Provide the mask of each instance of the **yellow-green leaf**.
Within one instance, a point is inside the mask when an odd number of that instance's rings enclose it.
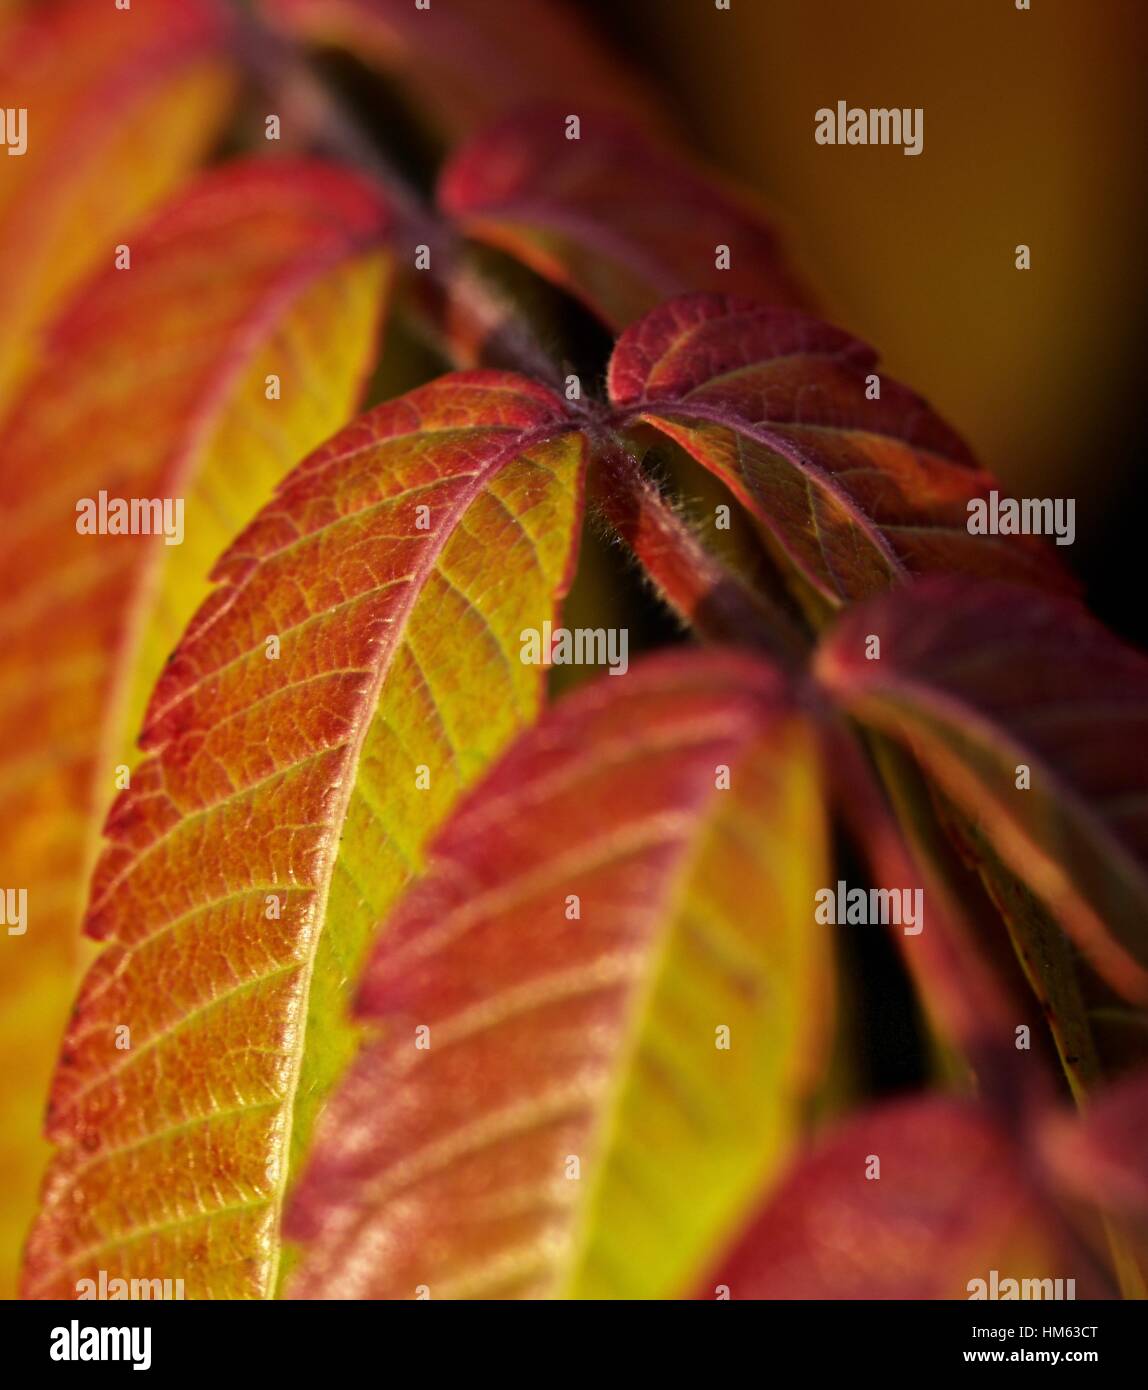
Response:
[[[559,705],[522,738],[455,814],[431,850],[430,867],[386,923],[363,980],[358,1016],[386,1029],[362,1054],[327,1113],[288,1228],[309,1244],[292,1292],[314,1298],[477,1297],[660,1297],[682,1295],[779,1169],[797,1138],[831,1021],[829,931],[814,922],[814,894],[826,877],[826,831],[813,732],[770,670],[739,655],[688,653],[654,659],[617,678],[606,676]]]
[[[125,778],[144,700],[188,617],[208,590],[209,566],[291,466],[350,416],[375,349],[387,258],[378,248],[388,217],[374,192],[355,177],[320,165],[286,164],[237,166],[203,179],[133,238],[131,269],[108,269],[88,286],[54,328],[37,371],[7,425],[0,461],[0,502],[7,528],[0,564],[0,636],[7,656],[0,678],[0,808],[8,828],[0,853],[0,882],[27,892],[26,931],[0,938],[0,1064],[8,1078],[0,1121],[5,1137],[0,1229],[9,1292],[47,1151],[40,1136],[45,1092],[75,983],[83,896],[102,814]],[[109,523],[114,501],[168,502],[173,524],[182,506],[180,545],[154,534],[80,534],[77,528],[89,515],[98,526],[101,494]],[[280,377],[279,399],[269,399],[266,377]]]
[[[419,859],[421,846],[464,788],[539,711],[545,671],[517,660],[520,628],[553,612],[568,583],[581,506],[584,442],[553,393],[511,374],[483,372],[448,377],[364,415],[297,467],[217,566],[217,587],[187,629],[153,693],[141,739],[147,755],[113,808],[87,914],[88,933],[108,943],[84,982],[52,1086],[48,1133],[58,1146],[30,1247],[25,1291],[36,1297],[68,1297],[83,1277],[182,1277],[188,1297],[268,1297],[280,1274],[279,1208],[320,1102],[355,1048],[345,998],[370,931]]]

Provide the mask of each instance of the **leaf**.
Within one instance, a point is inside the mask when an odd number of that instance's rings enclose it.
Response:
[[[319,164],[242,165],[206,177],[132,237],[132,269],[108,269],[86,287],[47,339],[44,360],[7,425],[0,463],[0,506],[6,519],[6,543],[0,556],[0,629],[7,659],[0,681],[0,811],[6,819],[2,881],[28,891],[27,934],[0,938],[0,1062],[9,1078],[0,1115],[6,1137],[4,1228],[9,1278],[32,1212],[46,1151],[40,1136],[44,1096],[75,983],[85,876],[118,764],[127,765],[146,697],[187,619],[207,592],[209,566],[292,465],[351,415],[374,352],[380,303],[388,276],[379,245],[387,214],[367,184]],[[184,544],[169,546],[158,536],[77,534],[77,505],[104,492],[111,498],[180,499],[184,505]],[[281,400],[268,400],[265,377],[281,375]]]
[[[439,202],[466,234],[509,252],[586,303],[610,326],[619,330],[672,294],[720,288],[778,305],[809,307],[811,296],[785,261],[776,231],[748,199],[728,190],[676,152],[618,118],[584,109],[581,103],[573,109],[583,111],[579,140],[566,138],[566,108],[552,104],[515,113],[470,140],[449,162],[439,182]],[[729,269],[717,269],[718,247],[729,247]]]
[[[918,789],[880,743],[872,750],[888,791],[887,797],[855,733],[822,707],[820,714],[834,812],[867,865],[870,884],[887,890],[920,890],[919,931],[908,933],[892,923],[892,936],[942,1049],[957,1051],[979,1094],[1001,1108],[1022,1108],[1042,1103],[1045,1077],[1016,1050],[1016,1020],[1023,1015],[1008,977],[977,935],[977,923],[944,855],[938,852],[938,839],[947,846],[918,798]]]
[[[1054,1112],[1045,1116],[1036,1133],[1035,1146],[1060,1195],[1079,1218],[1097,1210],[1124,1298],[1144,1301],[1148,1294],[1148,1069],[1140,1068],[1104,1091],[1076,1117]]]
[[[1144,1250],[1148,1255],[1148,1069],[1138,1070],[1106,1090],[1082,1117],[1050,1116],[1040,1134],[1041,1152],[1063,1190],[1086,1203],[1097,1204],[1113,1214],[1136,1217]]]
[[[987,893],[1008,930],[1009,936],[1026,978],[1038,1002],[1074,1097],[1082,1102],[1101,1081],[1101,1061],[1082,984],[1080,962],[1076,950],[1042,902],[1006,868],[984,835],[973,830],[964,818],[946,807],[945,826],[950,836],[979,873]]]
[[[973,536],[967,532],[968,500],[987,496],[995,481],[976,467],[967,449],[921,398],[888,378],[880,378],[880,399],[866,399],[867,378],[878,376],[874,351],[843,332],[793,311],[768,308],[731,296],[698,293],[663,305],[623,332],[610,361],[609,392],[625,423],[649,423],[682,447],[726,484],[825,604],[835,607],[930,570],[958,570],[1063,588],[1069,582],[1045,545],[1032,536]]]
[[[306,1298],[411,1298],[424,1285],[432,1298],[537,1296],[658,1297],[680,1292],[791,1148],[830,1029],[830,940],[813,924],[814,889],[824,881],[826,845],[813,733],[771,670],[741,655],[690,653],[652,659],[615,680],[607,676],[559,704],[523,737],[455,813],[432,847],[428,872],[399,904],[374,949],[359,992],[358,1017],[386,1029],[363,1053],[327,1111],[315,1152],[289,1214],[289,1230],[309,1246],[291,1293]],[[724,765],[731,789],[716,789]]]
[[[628,113],[644,121],[654,121],[652,102],[639,78],[610,54],[566,0],[443,0],[419,10],[413,0],[260,0],[259,9],[270,22],[298,39],[345,48],[382,71],[398,73],[427,118],[449,135],[460,135],[518,105],[544,99],[584,103],[589,92],[597,104]]]
[[[772,1195],[752,1225],[698,1289],[698,1298],[713,1298],[721,1285],[732,1299],[968,1299],[977,1292],[971,1281],[997,1279],[1076,1279],[1076,1297],[1103,1296],[1110,1291],[1097,1281],[1094,1269],[1068,1239],[1038,1183],[1033,1164],[981,1107],[943,1097],[907,1099],[860,1115],[825,1138]]]
[[[0,48],[0,86],[5,108],[27,108],[27,150],[21,157],[6,157],[0,188],[0,301],[4,306],[4,333],[0,339],[0,405],[11,399],[17,382],[36,362],[42,329],[78,281],[98,265],[111,265],[115,246],[126,239],[135,220],[159,201],[207,150],[228,110],[234,82],[228,57],[232,26],[227,9],[211,0],[152,0],[126,11],[85,0],[34,7],[27,18],[4,33]]]
[[[1073,601],[1014,586],[935,578],[851,612],[827,641],[816,662],[821,680],[857,718],[908,743],[927,771],[982,832],[1008,867],[1041,899],[1114,988],[1137,1002],[1148,1001],[1148,763],[1148,658],[1119,642]],[[866,638],[880,636],[880,660],[865,660]],[[1017,789],[1020,765],[1031,769],[1031,789]]]
[[[459,792],[539,710],[545,673],[515,659],[523,623],[550,616],[568,581],[580,507],[583,442],[553,394],[509,373],[481,372],[450,376],[366,414],[300,465],[216,567],[218,586],[191,623],[155,689],[141,739],[146,756],[113,808],[87,914],[87,932],[108,944],[84,982],[52,1087],[47,1130],[58,1146],[29,1248],[26,1293],[59,1298],[101,1268],[120,1277],[182,1276],[188,1297],[259,1297],[274,1291],[280,1259],[279,1208],[317,1107],[354,1047],[343,998],[369,930],[418,860],[422,842]],[[131,1051],[116,1051],[116,1028],[131,1025]]]

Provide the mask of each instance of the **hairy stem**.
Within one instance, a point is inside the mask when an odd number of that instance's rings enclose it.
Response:
[[[304,130],[309,147],[364,171],[386,191],[396,220],[394,239],[412,250],[421,243],[429,249],[429,266],[411,296],[418,330],[434,347],[464,367],[494,361],[556,387],[562,383],[561,369],[539,342],[529,323],[503,294],[466,261],[464,247],[455,229],[427,204],[361,130],[337,95],[318,77],[294,46],[250,13],[241,19],[240,57],[257,84],[293,111],[293,123]],[[613,437],[599,454],[597,501],[609,525],[630,548],[667,604],[705,639],[764,648],[791,670],[803,664],[809,649],[808,635],[778,606],[744,582],[699,541],[620,440]],[[598,412],[595,401],[571,406],[585,417],[589,434],[598,434]]]
[[[803,668],[810,641],[781,608],[752,588],[707,548],[664,496],[621,440],[613,438],[598,443],[592,495],[608,525],[633,553],[667,605],[706,640],[763,649],[790,671]]]

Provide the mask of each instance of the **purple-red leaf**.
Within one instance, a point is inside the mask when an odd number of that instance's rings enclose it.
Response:
[[[1098,1281],[1091,1261],[1071,1242],[1042,1191],[1037,1166],[979,1107],[945,1098],[912,1099],[863,1114],[832,1133],[793,1172],[769,1200],[754,1223],[696,1292],[699,1298],[912,1300],[986,1298],[991,1280],[1076,1280],[1073,1292],[1063,1283],[1060,1297],[1095,1297],[1110,1292]]]
[[[385,1029],[366,1049],[324,1117],[320,1137],[289,1216],[289,1233],[309,1242],[293,1293],[314,1298],[512,1297],[665,1297],[683,1293],[791,1149],[830,1029],[830,936],[813,918],[814,894],[824,877],[826,844],[814,734],[771,671],[743,655],[685,653],[656,658],[615,679],[606,676],[548,712],[461,805],[431,848],[429,873],[414,885],[383,929],[360,988],[358,1016]]]
[[[515,113],[490,130],[483,130],[453,157],[440,180],[439,201],[466,233],[516,255],[542,275],[576,295],[613,328],[620,329],[664,299],[684,292],[719,289],[777,305],[810,307],[811,297],[787,262],[776,232],[760,210],[657,140],[622,121],[579,103],[580,138],[567,139],[567,108],[550,105]]]
[[[640,80],[600,44],[567,0],[438,0],[419,9],[413,0],[258,0],[263,15],[286,32],[309,41],[346,48],[374,66],[399,75],[428,119],[451,135],[465,134],[516,105],[546,99],[566,100],[573,112],[592,97],[594,102],[649,122],[653,108]]]
[[[953,570],[1063,588],[1068,582],[1048,547],[1032,536],[970,535],[968,501],[988,496],[995,480],[977,468],[964,444],[919,396],[878,372],[875,352],[846,333],[793,311],[770,308],[725,295],[697,294],[664,304],[622,333],[608,369],[610,397],[630,423],[647,422],[676,442],[725,483],[824,601],[835,606],[928,571]]]
[[[1148,658],[1120,642],[1074,602],[1027,588],[935,577],[851,611],[827,640],[816,663],[820,678],[845,707],[866,723],[905,740],[927,770],[987,837],[1004,862],[1036,893],[1114,987],[1139,1002],[1148,1001]]]

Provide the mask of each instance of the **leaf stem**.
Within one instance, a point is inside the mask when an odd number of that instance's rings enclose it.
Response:
[[[292,126],[302,132],[308,149],[351,166],[370,177],[385,192],[393,214],[392,244],[409,249],[413,266],[416,247],[425,246],[430,254],[426,270],[418,272],[423,289],[409,297],[421,320],[420,329],[432,344],[464,368],[491,362],[515,369],[554,387],[564,380],[560,369],[512,302],[464,260],[465,246],[455,227],[414,189],[379,147],[364,132],[339,96],[319,77],[297,47],[258,16],[243,9],[238,16],[238,58],[255,85],[292,112]],[[437,326],[449,321],[459,331],[449,339]],[[474,345],[459,352],[458,342]]]
[[[656,485],[621,438],[596,433],[592,426],[588,431],[596,448],[591,493],[605,522],[635,556],[665,603],[706,641],[762,648],[789,671],[804,670],[811,640],[778,605],[753,588],[707,548]]]

